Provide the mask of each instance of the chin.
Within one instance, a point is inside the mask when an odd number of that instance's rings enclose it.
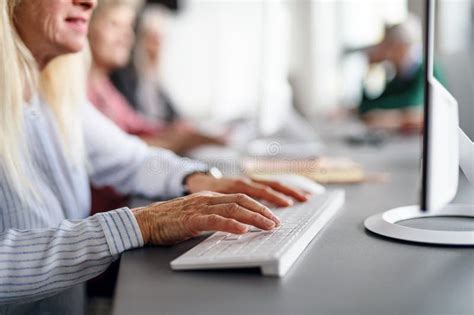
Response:
[[[128,64],[129,60],[130,59],[128,55],[120,58],[117,58],[114,63],[116,68],[120,68],[124,67]]]
[[[64,53],[75,53],[79,52],[84,48],[86,41],[85,39],[81,39],[79,40],[69,40],[69,41],[62,44],[62,49]]]

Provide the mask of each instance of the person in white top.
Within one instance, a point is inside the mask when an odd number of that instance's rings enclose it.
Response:
[[[89,21],[97,4],[95,0],[1,0],[0,5],[0,285],[0,304],[20,303],[42,299],[83,282],[101,273],[125,250],[149,244],[172,244],[198,235],[202,232],[218,230],[239,234],[247,231],[249,224],[268,231],[278,226],[279,221],[268,208],[250,197],[266,200],[280,206],[289,206],[293,202],[290,197],[300,201],[308,199],[304,193],[275,182],[254,181],[246,178],[216,178],[210,175],[202,164],[178,157],[167,150],[149,147],[137,138],[125,134],[85,101],[85,69],[80,52],[86,44]],[[124,193],[137,193],[150,197],[156,196],[177,198],[136,209],[123,208],[88,217],[90,202],[89,181],[99,185],[109,185]]]

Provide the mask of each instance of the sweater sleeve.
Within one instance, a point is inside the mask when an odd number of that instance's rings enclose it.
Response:
[[[126,134],[99,112],[91,104],[86,104],[83,109],[83,124],[86,146],[88,151],[89,171],[92,183],[98,187],[111,186],[123,194],[137,194],[152,198],[159,196],[163,198],[170,198],[182,195],[184,191],[182,183],[185,176],[191,173],[206,170],[207,166],[202,163],[188,159],[179,157],[170,151],[158,148],[151,148],[137,137]]]
[[[105,213],[98,214],[87,219],[78,221],[71,221],[65,220],[56,228],[30,230],[23,230],[9,229],[0,234],[0,304],[38,300],[88,280],[100,274],[125,250],[137,247],[143,246],[143,240],[137,223],[131,211],[127,207]]]

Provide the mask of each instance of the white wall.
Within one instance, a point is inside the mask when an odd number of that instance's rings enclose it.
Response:
[[[238,117],[255,117],[257,112],[289,107],[291,97],[291,93],[287,83],[288,63],[288,24],[287,11],[283,9],[283,2],[275,1],[263,1],[189,0],[184,2],[184,10],[170,21],[165,35],[162,72],[163,84],[168,89],[184,112],[191,116],[209,118],[230,119]]]
[[[300,109],[310,117],[315,116],[340,104],[348,86],[354,86],[353,79],[347,79],[343,74],[352,72],[358,65],[346,67],[341,54],[344,47],[352,47],[375,43],[381,36],[384,22],[396,22],[402,19],[407,11],[407,0],[186,0],[184,4],[184,10],[170,21],[164,44],[164,57],[162,71],[163,83],[186,114],[196,117],[227,119],[239,117],[254,117],[259,113],[267,113],[259,117],[272,115],[275,121],[283,120],[293,97]],[[259,122],[267,130],[275,128],[269,120]],[[291,79],[291,90],[287,80]]]

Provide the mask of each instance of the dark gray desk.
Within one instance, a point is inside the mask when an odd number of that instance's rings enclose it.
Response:
[[[416,202],[417,190],[419,143],[414,139],[398,140],[381,149],[350,149],[336,145],[329,148],[332,153],[349,155],[373,171],[386,171],[392,174],[391,182],[383,184],[370,183],[347,187],[347,200],[345,206],[328,226],[316,237],[284,279],[262,277],[257,271],[220,271],[176,272],[170,271],[169,262],[196,244],[197,240],[190,241],[174,247],[160,247],[140,249],[125,253],[122,257],[113,313],[117,315],[142,314],[270,314],[404,314],[474,314],[474,249],[425,246],[384,240],[369,233],[363,228],[363,220],[369,215],[395,207]],[[474,193],[462,177],[458,201],[474,203]],[[472,222],[453,220],[449,222],[431,221],[429,225],[442,227],[447,224],[455,223],[457,227],[474,228]]]

